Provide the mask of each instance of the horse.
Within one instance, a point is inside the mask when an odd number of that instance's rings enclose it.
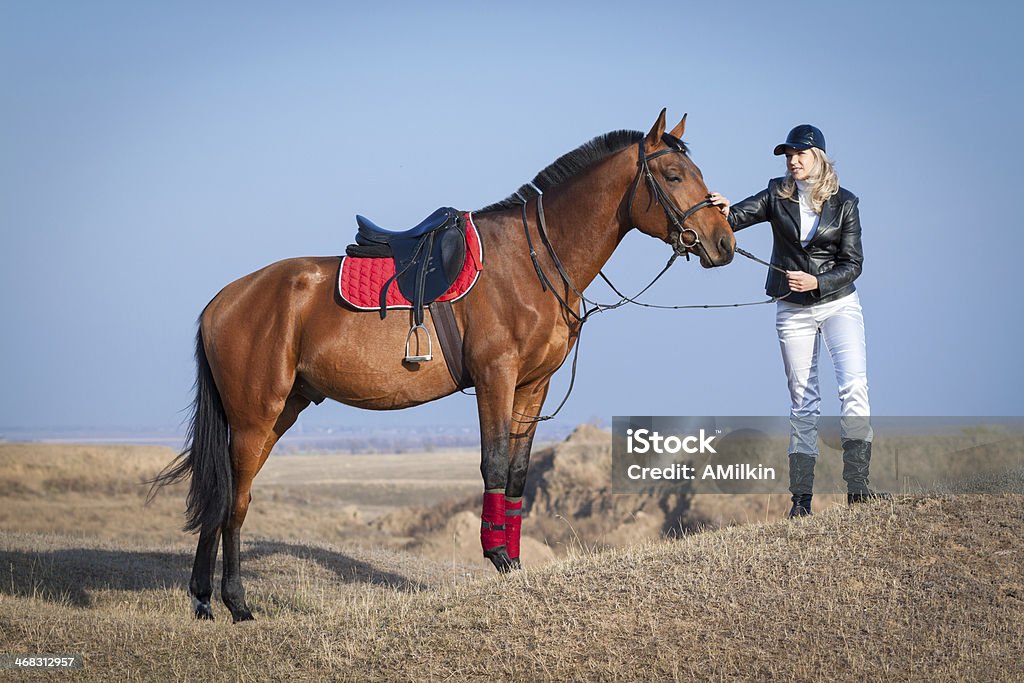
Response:
[[[581,293],[593,281],[626,234],[634,229],[672,245],[677,254],[695,255],[705,269],[730,263],[736,240],[724,216],[707,201],[707,188],[682,139],[687,116],[667,133],[664,108],[648,133],[620,130],[601,135],[560,157],[510,197],[470,214],[487,253],[475,287],[451,306],[463,339],[464,364],[476,390],[484,493],[480,540],[484,554],[501,573],[519,568],[522,498],[537,421],[522,417],[539,415],[553,375],[572,351],[581,327]],[[253,481],[278,441],[316,395],[368,410],[398,410],[448,396],[460,388],[443,363],[405,363],[399,350],[408,338],[409,324],[401,315],[382,317],[346,308],[336,299],[335,286],[340,256],[293,258],[279,261],[226,285],[208,304],[199,317],[195,346],[197,373],[194,402],[184,449],[151,483],[151,495],[165,485],[190,477],[184,530],[199,533],[189,589],[195,619],[214,619],[211,598],[219,542],[223,542],[222,598],[235,623],[253,619],[240,576],[240,532],[250,504]],[[427,332],[436,332],[430,316],[426,318]]]

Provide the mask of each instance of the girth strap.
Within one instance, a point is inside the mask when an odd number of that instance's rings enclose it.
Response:
[[[455,319],[451,302],[447,301],[434,301],[428,306],[446,364],[450,373],[458,388],[463,389],[474,386],[473,381],[467,370],[464,361],[463,340]]]

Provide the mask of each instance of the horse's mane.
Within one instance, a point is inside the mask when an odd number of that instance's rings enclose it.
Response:
[[[583,170],[630,145],[634,145],[644,137],[643,132],[628,130],[617,130],[598,136],[561,156],[537,174],[531,183],[521,186],[518,191],[501,201],[480,209],[475,213],[484,213],[517,207],[526,201],[570,179]]]

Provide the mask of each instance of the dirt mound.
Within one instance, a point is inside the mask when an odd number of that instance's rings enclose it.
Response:
[[[418,536],[408,547],[418,555],[434,560],[449,560],[455,563],[485,563],[490,568],[490,563],[482,559],[480,541],[480,522],[479,511],[464,509],[447,518],[443,525]],[[522,556],[529,566],[534,567],[548,563],[556,557],[554,552],[548,545],[526,535],[522,540]]]
[[[627,545],[680,530],[686,526],[691,496],[684,490],[672,493],[641,495],[613,495],[611,482],[612,462],[612,441],[610,432],[586,424],[580,426],[563,442],[536,454],[532,461],[525,492],[525,507],[528,512],[524,527],[554,546],[606,547]]]
[[[622,546],[672,533],[692,525],[689,516],[690,496],[687,492],[653,495],[613,495],[611,491],[611,433],[592,425],[579,425],[562,443],[533,452],[524,496],[523,559],[535,566],[576,547],[593,548]],[[407,548],[434,558],[454,557],[466,562],[480,557],[479,532],[480,495],[429,507],[404,509],[390,514],[375,523],[379,529],[410,538]]]

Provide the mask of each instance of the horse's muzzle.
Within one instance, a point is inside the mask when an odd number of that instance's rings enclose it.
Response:
[[[735,237],[730,233],[718,235],[718,238],[706,246],[702,242],[702,246],[706,247],[698,250],[700,255],[700,263],[705,268],[710,268],[723,266],[729,264],[733,259],[735,251]],[[708,246],[713,246],[709,250]]]

